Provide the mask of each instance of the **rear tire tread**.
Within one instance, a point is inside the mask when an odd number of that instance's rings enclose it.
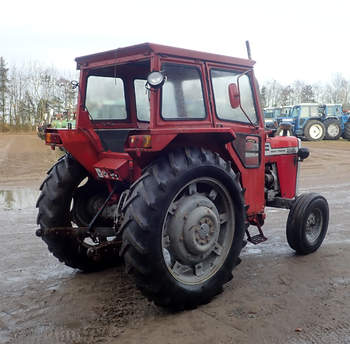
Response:
[[[37,219],[37,223],[42,231],[47,228],[71,226],[70,217],[70,203],[74,190],[87,175],[86,170],[77,162],[67,154],[62,158],[49,170],[48,174],[41,187],[41,193],[38,199],[36,207],[39,209]],[[42,240],[47,244],[49,250],[59,261],[64,262],[67,266],[85,271],[96,271],[117,264],[108,260],[100,262],[96,262],[91,258],[87,256],[87,252],[88,246],[83,245],[82,243],[74,238],[58,236],[51,232],[42,236]]]
[[[165,307],[187,309],[208,302],[216,295],[222,291],[222,285],[232,279],[232,268],[238,264],[239,260],[238,256],[242,248],[245,225],[245,216],[243,195],[241,185],[235,180],[236,176],[227,163],[218,155],[206,150],[194,148],[186,148],[177,150],[161,158],[147,170],[151,177],[146,180],[140,180],[135,183],[134,193],[138,193],[140,197],[133,198],[125,208],[125,219],[123,225],[123,248],[120,253],[123,257],[128,270],[132,272],[138,287],[145,296],[156,304]],[[235,231],[235,254],[232,261],[226,261],[217,273],[215,281],[203,285],[200,291],[195,291],[180,289],[176,282],[169,283],[164,275],[157,270],[158,266],[162,265],[161,269],[166,269],[163,262],[156,262],[158,256],[154,255],[154,250],[147,249],[157,244],[151,238],[154,224],[152,216],[161,216],[154,213],[153,207],[160,212],[164,211],[164,200],[169,190],[189,167],[196,168],[204,165],[210,168],[217,167],[231,176],[235,190],[236,200],[239,205],[235,205],[235,209],[238,223],[242,222],[242,229]],[[155,198],[150,203],[149,199],[150,195]],[[157,267],[150,270],[150,266]],[[131,199],[134,196],[130,194]]]

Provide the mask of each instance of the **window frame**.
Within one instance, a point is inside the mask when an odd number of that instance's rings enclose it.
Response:
[[[212,92],[212,96],[214,108],[214,113],[217,120],[226,122],[237,123],[244,125],[252,126],[252,125],[248,120],[248,118],[246,122],[235,120],[221,118],[218,116],[216,104],[216,100],[214,88],[213,84],[212,71],[221,71],[226,72],[237,73],[239,77],[239,75],[247,75],[251,88],[253,101],[255,112],[256,117],[256,121],[255,123],[253,122],[254,125],[260,125],[260,121],[259,114],[257,110],[258,109],[254,90],[252,86],[253,86],[251,78],[251,72],[250,70],[246,71],[242,71],[231,69],[226,69],[222,67],[210,67],[209,72],[209,79],[210,85]]]
[[[160,105],[159,103],[160,116],[162,120],[167,122],[172,121],[179,121],[183,122],[190,121],[204,121],[208,120],[208,111],[206,103],[204,87],[203,88],[204,82],[203,84],[202,74],[200,66],[193,64],[188,64],[181,62],[177,63],[179,62],[167,61],[166,60],[161,62],[161,70],[163,70],[164,63],[165,64],[169,64],[173,65],[182,66],[186,68],[192,68],[196,70],[199,74],[199,78],[201,85],[202,96],[204,109],[205,111],[205,116],[201,118],[193,118],[195,117],[189,118],[181,118],[177,117],[171,118],[167,118],[163,117],[162,109],[163,107],[163,87],[161,88],[160,93]]]
[[[147,83],[147,79],[142,79],[136,76],[132,78],[132,88],[134,93],[135,105],[135,110],[136,118],[137,122],[146,123],[150,123],[151,119],[151,107],[150,110],[150,118],[147,122],[147,120],[142,120],[138,118],[137,106],[137,102],[135,88],[135,80],[144,80],[146,84]]]

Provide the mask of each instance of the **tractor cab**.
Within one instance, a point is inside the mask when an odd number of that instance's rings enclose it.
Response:
[[[97,178],[114,179],[117,172],[120,180],[130,180],[129,165],[134,160],[134,171],[136,175],[165,148],[180,146],[187,142],[219,151],[223,149],[223,145],[233,139],[238,132],[242,148],[244,138],[252,134],[257,135],[260,139],[254,139],[258,145],[258,161],[263,161],[264,130],[261,111],[257,99],[257,88],[252,68],[254,61],[169,47],[146,43],[139,45],[77,58],[77,66],[80,70],[79,93],[76,132],[48,131],[47,142],[52,146],[61,145]],[[244,147],[239,158],[245,160]],[[79,140],[70,138],[79,136]]]
[[[318,104],[314,103],[305,103],[303,104],[295,105],[291,110],[291,117],[293,118],[295,126],[296,134],[302,134],[302,130],[306,122],[311,119],[317,118],[317,119],[321,117],[319,106]]]
[[[343,115],[342,104],[323,104],[321,105],[320,106],[320,111],[324,117],[331,117],[338,118],[342,116]]]

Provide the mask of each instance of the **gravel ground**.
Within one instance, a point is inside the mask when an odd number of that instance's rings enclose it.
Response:
[[[234,270],[234,279],[225,286],[224,292],[208,304],[194,310],[178,313],[170,313],[151,304],[141,296],[121,266],[98,273],[86,274],[71,269],[58,262],[48,251],[45,244],[34,235],[36,216],[35,202],[38,195],[38,188],[47,170],[60,154],[50,150],[34,135],[14,135],[0,134],[0,236],[1,240],[0,283],[0,343],[85,343],[160,343],[203,343],[288,343],[293,344],[316,343],[350,343],[349,298],[350,271],[348,267],[350,259],[350,142],[342,140],[303,144],[311,150],[311,157],[303,163],[301,172],[300,191],[312,191],[321,193],[328,199],[331,213],[329,231],[322,247],[314,254],[307,256],[296,256],[287,244],[285,236],[285,225],[288,214],[287,210],[268,209],[264,231],[269,240],[257,246],[248,244],[242,253],[242,263]]]

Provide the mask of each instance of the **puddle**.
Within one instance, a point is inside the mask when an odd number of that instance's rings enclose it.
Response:
[[[39,195],[39,191],[31,189],[19,189],[17,190],[0,190],[0,210],[19,210],[35,206],[37,199]]]

